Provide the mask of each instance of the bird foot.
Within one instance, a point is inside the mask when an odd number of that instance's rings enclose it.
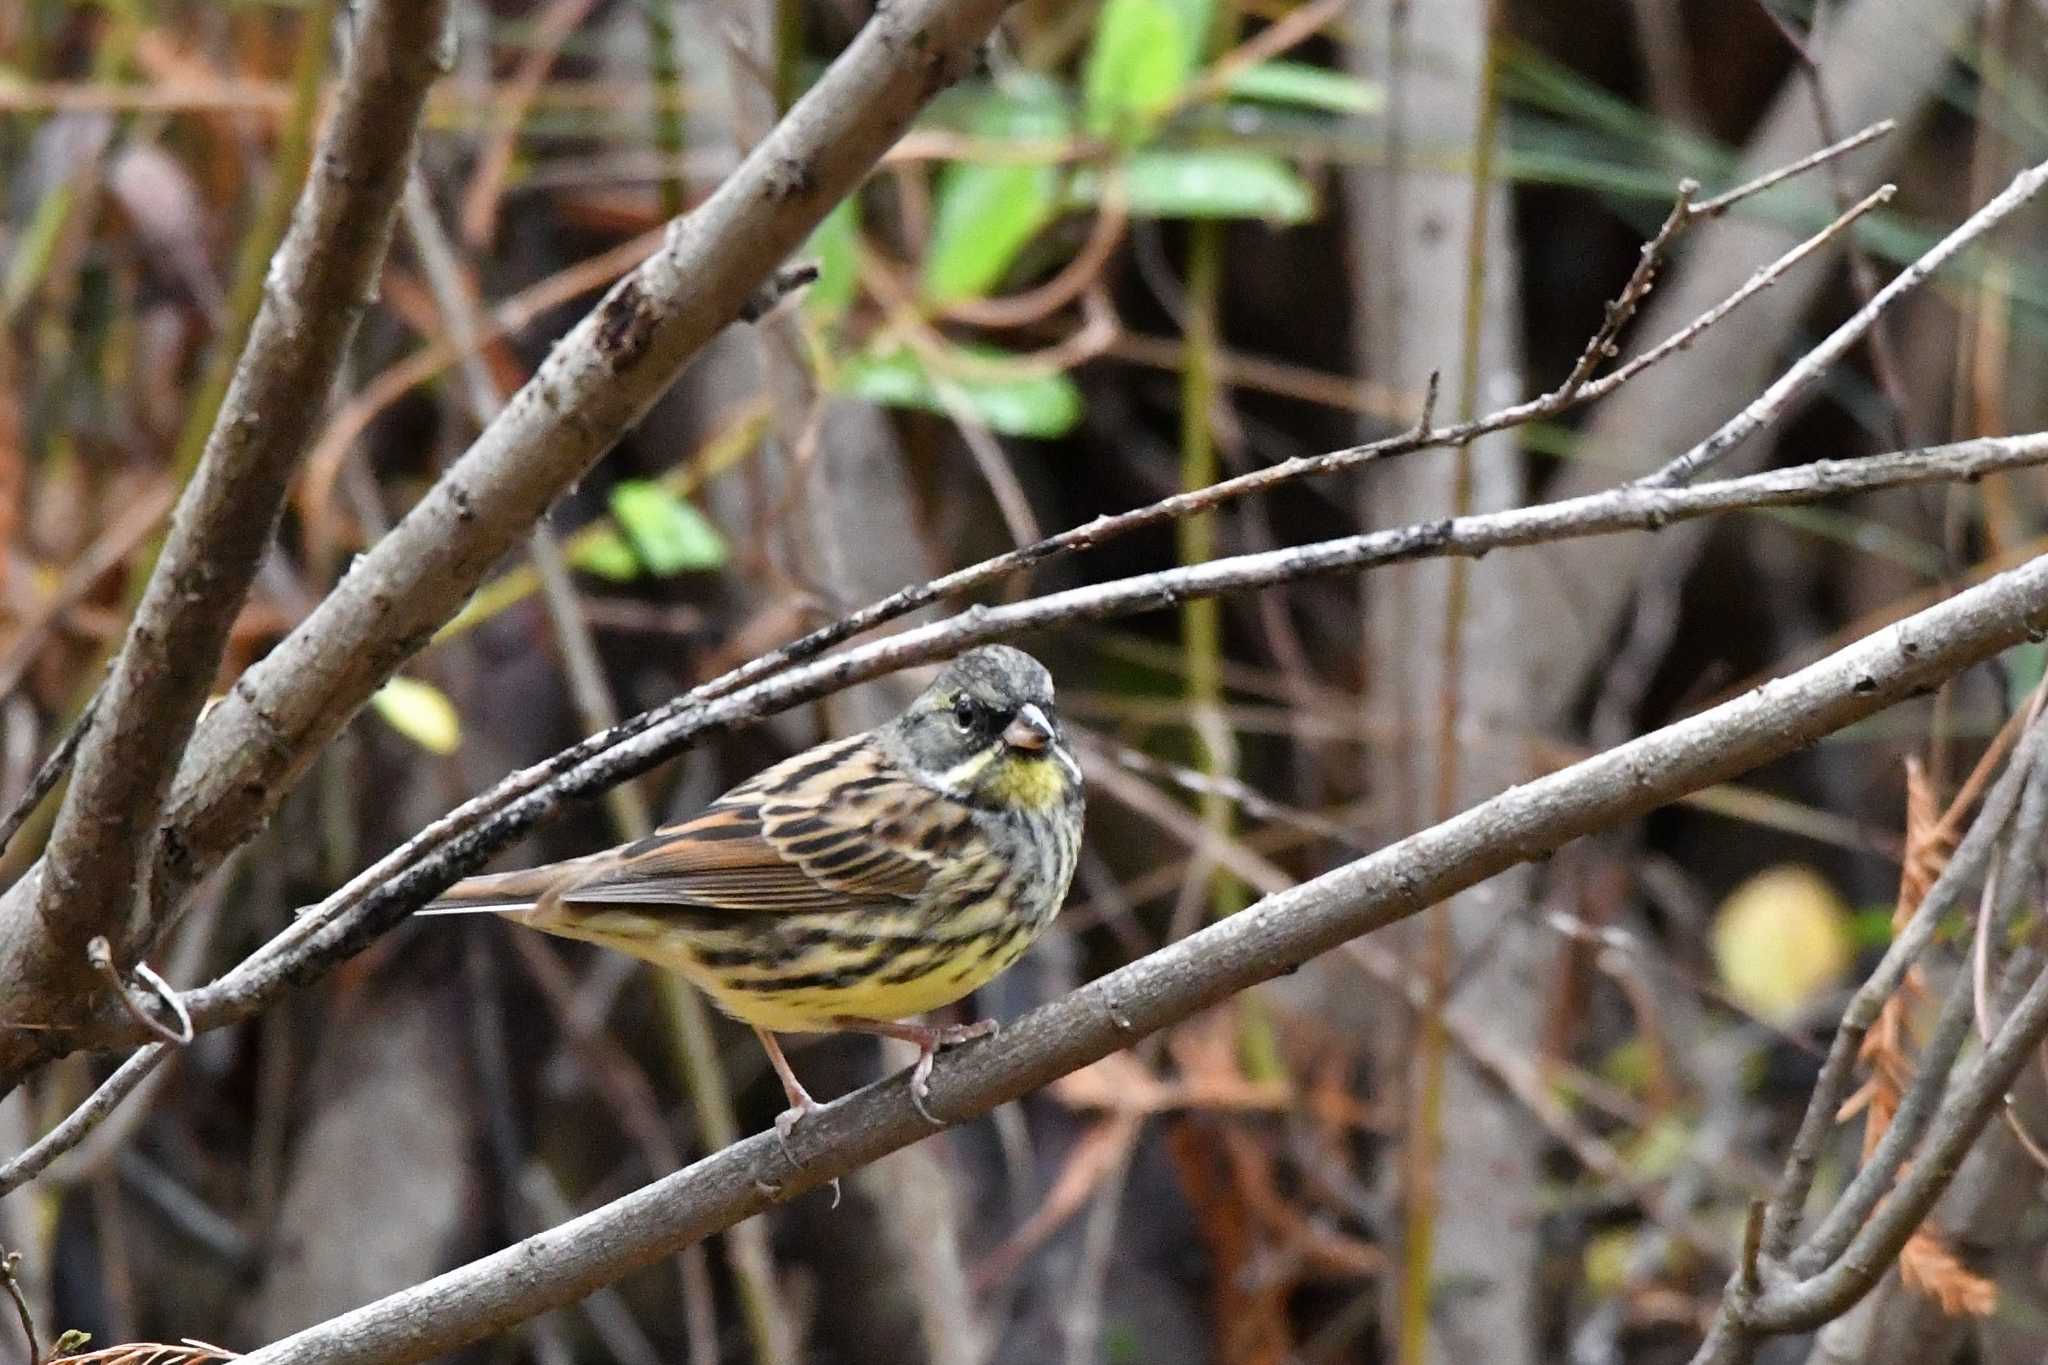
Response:
[[[921,1116],[934,1128],[942,1128],[947,1125],[929,1109],[929,1078],[933,1070],[938,1049],[997,1034],[1000,1027],[998,1020],[991,1018],[967,1023],[928,1028],[924,1038],[917,1040],[921,1048],[920,1056],[912,1071],[910,1088],[913,1105]]]
[[[791,1097],[792,1107],[778,1114],[773,1123],[784,1153],[794,1167],[798,1163],[789,1146],[789,1138],[799,1123],[824,1108],[806,1093],[799,1091]]]

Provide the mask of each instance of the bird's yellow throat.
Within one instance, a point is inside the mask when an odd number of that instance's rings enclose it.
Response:
[[[983,790],[1006,807],[1036,812],[1051,808],[1066,800],[1066,777],[1061,765],[1051,755],[1011,753],[995,762],[982,784]]]

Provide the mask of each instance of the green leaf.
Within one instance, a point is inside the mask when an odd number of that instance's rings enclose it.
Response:
[[[995,379],[973,374],[944,376],[936,382],[914,353],[906,350],[857,357],[842,368],[840,381],[845,390],[870,402],[951,416],[952,410],[941,395],[941,388],[991,429],[1003,435],[1050,439],[1066,434],[1079,420],[1082,408],[1079,390],[1069,378],[1062,374]],[[993,361],[1008,358],[1005,353],[986,347],[960,347],[962,356]]]
[[[1209,0],[1105,0],[1083,73],[1085,126],[1092,135],[1117,138],[1133,146],[1149,137],[1158,118],[1176,102],[1197,68],[1212,11]]]
[[[431,753],[444,756],[452,753],[460,746],[461,734],[459,716],[453,704],[441,690],[429,683],[401,676],[393,676],[372,696],[371,703],[381,718],[397,732]]]
[[[938,178],[934,226],[923,269],[924,292],[928,300],[939,303],[986,294],[1000,282],[1022,249],[1060,212],[1062,169],[1052,164],[960,162],[949,165]],[[1072,121],[1057,88],[1048,82],[1031,81],[978,103],[968,127],[978,135],[1025,140],[1059,140],[1069,134]]]
[[[1304,222],[1315,214],[1315,197],[1306,182],[1286,161],[1267,154],[1220,148],[1143,152],[1130,156],[1122,171],[1127,210],[1135,217],[1156,218],[1259,219],[1286,224]],[[1100,173],[1091,170],[1075,176],[1072,193],[1083,202],[1095,203],[1101,195]]]
[[[2013,647],[2005,655],[2009,709],[2023,710],[2048,667],[2048,645],[2029,641]]]
[[[799,255],[816,259],[820,276],[804,291],[803,306],[814,319],[830,321],[843,315],[853,302],[858,288],[857,244],[860,216],[857,196],[849,196],[838,204],[816,227]]]
[[[581,537],[568,556],[571,566],[614,582],[627,582],[639,577],[643,569],[642,562],[616,527],[600,526],[587,536]]]
[[[942,303],[986,294],[1004,277],[1017,255],[1059,211],[1059,171],[1048,165],[998,165],[963,163],[950,166],[940,177],[934,228],[924,267],[924,293],[929,302]]]
[[[611,510],[626,540],[649,571],[664,576],[691,570],[715,569],[727,562],[728,550],[721,533],[693,506],[656,482],[629,480],[615,486],[611,494]]]
[[[1378,113],[1385,105],[1384,90],[1377,84],[1343,73],[1305,63],[1274,59],[1236,72],[1226,81],[1226,92],[1233,97],[1349,115]]]

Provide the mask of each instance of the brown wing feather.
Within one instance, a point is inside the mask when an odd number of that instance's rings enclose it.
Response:
[[[766,770],[692,818],[607,854],[559,869],[572,874],[557,883],[563,906],[632,904],[689,911],[790,913],[894,905],[916,900],[938,864],[935,849],[969,830],[963,810],[917,785],[864,736],[811,749]]]

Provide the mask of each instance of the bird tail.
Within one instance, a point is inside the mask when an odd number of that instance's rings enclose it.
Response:
[[[558,892],[572,877],[565,875],[565,864],[474,876],[457,883],[415,914],[425,916],[484,913],[516,914],[532,910],[552,892]]]

